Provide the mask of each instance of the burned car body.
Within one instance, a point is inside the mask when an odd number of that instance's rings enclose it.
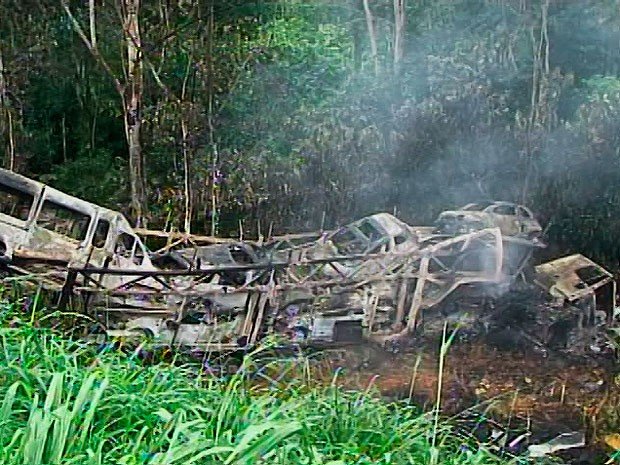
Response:
[[[395,253],[413,250],[417,247],[417,234],[406,224],[394,216],[387,213],[378,213],[363,218],[331,231],[326,231],[321,234],[310,234],[300,235],[303,239],[293,242],[289,240],[283,241],[276,239],[268,242],[261,247],[261,254],[266,260],[292,262],[312,258],[316,259],[339,256],[369,255],[375,253]]]
[[[502,350],[534,351],[544,356],[553,353],[574,356],[613,354],[609,336],[617,331],[615,311],[616,301],[616,284],[611,273],[583,255],[575,254],[547,262],[535,267],[532,281],[522,283],[485,304],[468,323],[465,333],[468,337],[483,337],[490,346]]]
[[[504,237],[497,227],[454,237],[435,237],[430,241],[412,237],[404,250],[387,252],[389,244],[384,238],[375,238],[377,244],[388,244],[383,250],[358,243],[359,250],[379,250],[379,253],[339,255],[338,248],[331,243],[331,237],[343,238],[343,232],[357,221],[297,251],[297,261],[270,261],[253,247],[248,250],[254,253],[251,266],[264,266],[270,273],[262,292],[258,293],[237,281],[238,303],[225,308],[211,304],[194,306],[164,318],[142,317],[131,320],[126,330],[153,334],[162,341],[195,346],[230,347],[270,334],[276,335],[284,343],[315,345],[357,342],[368,340],[382,343],[408,336],[418,329],[431,332],[447,320],[467,314],[474,320],[484,321],[484,312],[480,302],[492,301],[507,292],[525,263],[511,267],[509,249],[517,242],[530,252],[532,247],[527,240]],[[547,304],[541,306],[537,324],[545,334],[539,340],[550,343],[557,339],[558,331],[578,307],[573,301],[576,296],[557,284],[543,285],[544,266],[536,269],[537,286],[551,297],[562,289],[570,305]],[[226,253],[221,245],[204,248],[201,256],[223,257],[220,265],[233,262],[230,244]],[[600,285],[600,289],[615,285],[609,274],[591,261],[587,266],[594,266],[604,278]],[[608,312],[615,306],[615,298],[600,301],[600,308]],[[245,283],[250,282],[247,273],[261,270],[234,268],[237,272],[242,271]],[[582,292],[584,296],[593,293],[592,281]],[[520,255],[527,262],[530,255]],[[586,340],[581,332],[580,340]]]
[[[375,254],[385,254],[385,259],[389,261],[401,254],[407,254],[419,249],[417,237],[408,225],[388,213],[377,213],[353,222],[337,229],[326,233],[322,237],[310,244],[306,244],[293,250],[281,251],[276,255],[271,255],[271,258],[289,261],[328,259],[332,257],[369,257]],[[386,267],[385,263],[380,264],[372,260],[365,262],[343,260],[333,263],[321,270],[321,275],[335,277],[344,275],[361,274],[371,274],[378,271],[378,267]]]
[[[545,342],[576,350],[586,351],[590,348],[597,351],[602,347],[605,336],[604,328],[611,328],[615,317],[614,313],[616,306],[616,283],[611,273],[583,255],[575,254],[544,263],[535,267],[535,283],[547,292],[550,302],[547,311],[551,317],[546,327]]]
[[[436,221],[435,226],[437,233],[453,235],[462,234],[476,230],[492,227],[499,227],[503,234],[507,236],[520,237],[531,239],[538,239],[542,233],[542,228],[532,213],[527,207],[509,202],[494,201],[468,204],[458,210],[442,212]]]
[[[370,255],[364,258],[344,259],[345,264],[339,269],[341,278],[345,283],[353,278],[353,286],[339,286],[330,293],[305,304],[299,302],[284,306],[277,319],[278,323],[287,327],[290,333],[295,334],[295,340],[326,341],[342,338],[346,340],[365,338],[379,342],[401,337],[414,331],[426,312],[432,312],[444,299],[461,286],[472,284],[493,286],[502,282],[502,240],[498,229],[489,229],[450,239],[425,247],[397,253]]]
[[[524,206],[508,202],[492,201],[488,202],[470,203],[458,210],[442,212],[437,218],[432,232],[425,235],[425,241],[437,241],[444,237],[452,237],[485,228],[496,227],[500,229],[504,243],[503,254],[504,272],[505,276],[514,276],[532,274],[531,259],[536,249],[547,247],[541,240],[542,228],[530,210]],[[424,228],[427,232],[429,228]]]
[[[120,269],[131,268],[155,270],[146,248],[122,214],[76,198],[38,182],[0,168],[0,252],[6,265],[26,273],[48,269],[55,265],[60,272],[56,284],[62,285],[67,266],[96,266]],[[123,281],[121,276],[106,276],[102,285],[118,285]]]
[[[165,312],[154,315],[144,315],[137,313],[122,324],[123,330],[108,330],[108,335],[119,336],[130,336],[137,333],[146,335],[162,343],[193,346],[229,344],[238,339],[237,335],[243,332],[243,327],[252,324],[246,321],[246,307],[252,291],[244,289],[253,284],[266,284],[266,279],[251,266],[265,263],[265,258],[257,253],[256,248],[248,243],[232,242],[205,246],[183,247],[169,251],[163,256],[157,256],[153,262],[169,270],[199,271],[205,268],[217,268],[217,272],[202,282],[194,283],[191,276],[175,278],[174,283],[177,293],[168,296],[166,303],[175,312]],[[193,295],[182,296],[186,289],[191,290]],[[238,266],[251,268],[238,270]]]
[[[243,265],[259,263],[262,261],[257,252],[251,245],[241,242],[236,242],[227,244],[217,244],[206,246],[186,247],[173,250],[168,254],[168,258],[174,262],[176,266],[186,269],[200,269],[202,265],[212,265],[216,264],[225,265]],[[233,281],[238,281],[234,277]]]
[[[417,237],[408,225],[388,213],[379,213],[361,219],[346,226],[338,229],[327,236],[326,240],[331,242],[335,246],[337,254],[342,255],[369,254],[383,252],[405,252],[416,249],[417,243]]]
[[[535,279],[536,284],[546,289],[553,298],[564,304],[577,305],[580,301],[589,300],[594,306],[594,310],[603,311],[610,307],[615,307],[616,284],[611,273],[596,263],[581,254],[574,254],[544,263],[535,267],[536,274]],[[613,315],[607,315],[609,319]]]

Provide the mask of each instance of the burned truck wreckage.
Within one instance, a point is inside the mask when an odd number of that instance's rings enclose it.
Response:
[[[242,241],[134,230],[120,213],[89,203],[17,174],[0,169],[0,273],[11,281],[20,280],[44,287],[57,295],[59,308],[78,308],[96,323],[96,331],[109,337],[149,337],[158,343],[214,351],[246,349],[269,335],[283,344],[322,345],[368,341],[384,344],[440,329],[445,321],[485,331],[519,324],[528,313],[540,328],[533,337],[540,345],[579,346],[586,350],[599,350],[595,343],[603,327],[614,326],[616,285],[610,272],[579,254],[532,266],[534,252],[542,247],[541,228],[528,208],[505,202],[474,204],[441,214],[433,227],[413,227],[386,213],[374,214],[333,231],[275,237],[259,241]],[[508,304],[517,292],[540,297],[526,308]],[[143,242],[154,235],[167,241],[158,251],[149,251]]]

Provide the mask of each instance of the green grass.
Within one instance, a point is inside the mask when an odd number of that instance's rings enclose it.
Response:
[[[337,381],[326,386],[308,382],[305,376],[284,382],[256,383],[249,378],[252,357],[246,358],[235,375],[220,379],[207,375],[197,376],[195,368],[165,364],[144,365],[136,356],[117,352],[97,353],[91,348],[64,339],[48,330],[35,328],[30,323],[30,312],[18,304],[4,301],[0,306],[0,464],[12,465],[67,464],[183,465],[196,464],[317,464],[506,464],[483,448],[466,445],[432,415],[405,404],[384,402],[367,392],[349,392],[337,387]],[[24,319],[14,318],[24,311]]]

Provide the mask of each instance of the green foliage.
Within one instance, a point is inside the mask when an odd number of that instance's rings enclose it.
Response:
[[[620,266],[614,238],[619,232],[620,203],[614,191],[618,183],[618,114],[620,99],[619,11],[614,2],[587,0],[578,4],[551,2],[544,22],[542,2],[463,0],[408,1],[404,58],[397,71],[393,63],[394,13],[392,0],[370,2],[377,34],[379,73],[375,75],[365,14],[361,1],[236,0],[212,3],[175,1],[160,5],[143,2],[140,19],[144,42],[145,78],[142,111],[142,135],[153,227],[180,225],[184,219],[186,169],[183,148],[188,162],[195,232],[209,231],[211,223],[218,222],[220,233],[236,235],[239,222],[247,232],[273,223],[275,232],[317,228],[324,219],[327,227],[379,210],[394,211],[411,223],[430,223],[440,210],[485,197],[526,202],[549,224],[548,242],[557,241],[557,251],[579,250],[614,267]],[[21,2],[10,0],[0,6],[0,44],[9,89],[0,128],[7,143],[7,114],[13,118],[19,169],[63,189],[110,207],[127,203],[127,155],[120,98],[109,75],[94,59],[74,32],[58,2],[38,2],[39,14],[33,16]],[[122,80],[124,57],[119,51],[123,33],[113,3],[104,3],[97,10],[98,47],[113,73]],[[88,24],[87,3],[71,5],[83,26]],[[605,180],[592,187],[591,178],[601,173]]]
[[[309,385],[299,380],[285,383],[271,380],[266,387],[250,381],[251,358],[246,358],[237,373],[225,379],[196,375],[190,368],[159,364],[144,366],[136,356],[107,351],[97,353],[92,349],[62,339],[50,332],[13,319],[13,327],[2,326],[0,333],[0,463],[7,465],[82,464],[168,465],[181,464],[371,464],[445,463],[460,464],[498,464],[502,462],[483,449],[471,446],[452,436],[447,427],[434,428],[432,420],[411,406],[385,403],[367,393],[345,391],[334,386]],[[5,301],[2,305],[3,323],[20,315],[20,307]],[[431,450],[430,441],[434,436],[437,451]]]
[[[620,93],[620,79],[615,76],[602,76],[598,75],[585,80],[584,81],[584,88],[591,94],[590,101],[594,101],[601,99],[609,98],[610,96],[614,96]]]
[[[56,167],[51,175],[41,178],[61,189],[81,198],[95,202],[105,199],[105,204],[116,208],[121,206],[126,195],[126,182],[125,178],[126,168],[125,163],[118,159],[114,160],[111,153],[104,149],[98,149],[92,154],[85,155],[67,162]]]

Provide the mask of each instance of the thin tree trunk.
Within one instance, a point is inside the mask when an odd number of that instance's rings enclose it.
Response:
[[[375,24],[374,20],[369,4],[369,0],[363,0],[363,3],[366,19],[370,42],[371,54],[373,60],[375,73],[377,76],[379,71],[378,50],[376,32]]]
[[[63,163],[67,163],[68,159],[67,158],[67,144],[66,123],[66,114],[63,114],[62,120],[61,121],[62,137],[62,141]],[[91,149],[92,151],[92,146]]]
[[[529,123],[531,127],[544,124],[548,116],[549,108],[546,108],[547,100],[547,89],[550,70],[549,57],[548,20],[547,19],[549,0],[546,0],[541,6],[540,30],[538,42],[536,42],[534,31],[534,25],[532,25],[530,32],[532,44],[533,60],[532,88],[531,99],[530,119]]]
[[[5,136],[5,148],[6,160],[4,166],[8,169],[12,171],[15,169],[15,140],[13,119],[7,95],[8,95],[8,86],[5,77],[5,71],[2,50],[0,48],[0,123],[0,127]]]
[[[214,86],[213,69],[214,65],[213,54],[214,22],[214,11],[213,2],[211,2],[208,32],[208,70],[209,74],[208,79],[208,124],[209,142],[211,149],[211,180],[210,178],[211,190],[210,194],[211,200],[211,235],[216,236],[219,224],[218,205],[218,172],[217,168],[218,164],[218,153],[217,146],[215,142],[214,125],[213,117],[214,115]]]
[[[184,229],[184,233],[191,234],[192,205],[191,173],[191,152],[189,146],[189,134],[188,125],[185,116],[181,116],[182,144],[184,168],[184,188],[185,206]]]
[[[95,0],[89,0],[89,12],[90,34],[90,42],[93,47],[97,47],[96,31],[96,27],[95,4]]]
[[[539,92],[541,99],[540,106],[544,108],[544,114],[541,122],[545,122],[548,130],[551,130],[551,125],[553,124],[552,103],[550,99],[550,47],[548,29],[548,16],[549,0],[545,0],[542,9],[541,28],[542,26],[541,41],[542,43],[544,40],[544,68],[542,72],[541,89]]]
[[[12,112],[9,110],[7,110],[8,128],[8,169],[11,171],[15,171],[16,167],[15,144],[14,126]]]
[[[530,100],[530,108],[529,125],[530,129],[533,127],[536,120],[538,96],[541,52],[540,48],[542,44],[540,42],[536,42],[534,30],[534,25],[531,25],[530,34],[532,45],[533,66],[532,67],[532,86]]]
[[[526,134],[527,139],[526,152],[527,157],[526,169],[522,194],[522,202],[526,203],[533,170],[534,166],[533,162],[534,148],[532,145],[533,130],[537,128],[541,130],[544,124],[550,129],[551,119],[551,108],[549,98],[549,75],[550,71],[549,56],[548,16],[549,0],[545,0],[541,5],[540,30],[538,42],[536,42],[534,31],[534,25],[531,26],[530,32],[532,44],[533,62],[531,105],[529,123]]]
[[[190,139],[189,122],[191,122],[193,114],[193,106],[192,101],[186,104],[187,96],[187,86],[190,75],[193,55],[189,54],[188,60],[182,87],[180,112],[182,139],[182,145],[184,169],[184,187],[185,207],[184,230],[187,234],[191,234],[192,206],[192,188],[191,179],[192,175],[191,170],[193,154],[190,145]]]
[[[131,208],[138,226],[146,226],[144,222],[147,211],[142,149],[140,140],[141,128],[141,104],[143,85],[143,62],[139,24],[140,0],[121,0],[120,4],[122,12],[122,26],[125,36],[127,59],[125,82],[121,82],[97,48],[96,43],[92,43],[94,28],[93,9],[90,13],[91,22],[91,38],[88,37],[71,11],[67,0],[61,0],[61,4],[72,24],[74,29],[93,57],[108,74],[111,78],[121,99],[124,116],[125,137],[128,145],[129,161],[129,172],[131,196]]]
[[[123,0],[125,13],[124,22],[124,29],[126,33],[127,61],[127,84],[125,90],[125,113],[124,117],[126,137],[129,151],[130,184],[131,190],[131,206],[138,225],[143,227],[146,211],[146,191],[144,177],[143,157],[141,143],[141,105],[143,86],[143,68],[139,23],[140,0]]]
[[[394,68],[396,73],[400,72],[400,67],[404,54],[404,44],[405,22],[405,0],[394,0],[394,16],[395,20],[394,43],[393,47],[394,49]]]

